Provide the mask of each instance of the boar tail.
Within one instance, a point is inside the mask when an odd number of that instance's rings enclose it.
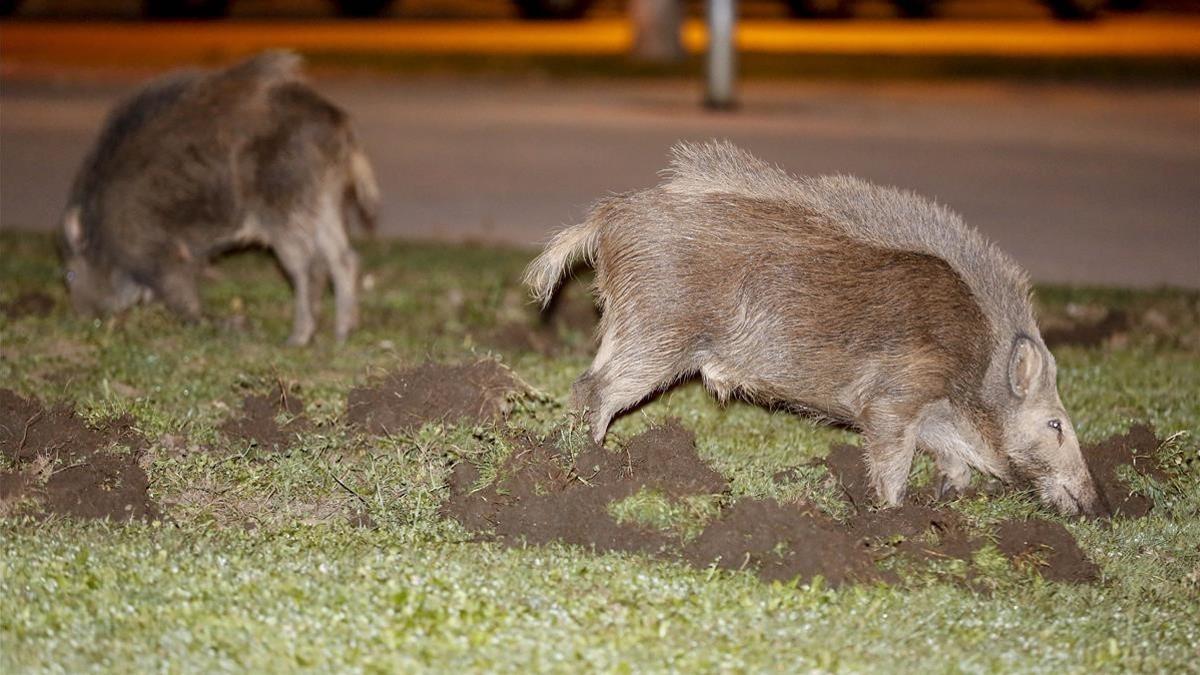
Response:
[[[380,193],[372,167],[366,156],[359,147],[355,146],[349,154],[348,163],[350,182],[347,197],[363,229],[369,232],[375,232],[380,203]]]
[[[219,75],[233,82],[242,82],[261,87],[265,89],[284,83],[300,80],[304,60],[296,53],[289,50],[278,49],[265,51],[232,66]]]
[[[534,298],[544,307],[549,304],[560,280],[570,266],[580,259],[588,263],[593,261],[603,223],[594,214],[586,222],[561,230],[552,238],[543,251],[526,269],[523,282],[530,290]]]

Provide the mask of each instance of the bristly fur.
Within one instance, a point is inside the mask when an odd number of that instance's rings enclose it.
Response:
[[[663,180],[657,187],[604,198],[594,205],[584,222],[559,232],[526,271],[525,280],[535,298],[545,305],[569,267],[580,260],[595,265],[597,298],[603,310],[600,345],[593,364],[573,385],[573,406],[586,412],[595,438],[601,441],[613,416],[681,378],[697,373],[720,400],[735,395],[761,402],[775,402],[850,423],[865,432],[872,485],[885,505],[899,503],[915,446],[931,449],[954,486],[964,486],[971,466],[1006,479],[1033,467],[1045,499],[1064,508],[1092,509],[1097,500],[1076,444],[1047,445],[1046,424],[1067,419],[1057,393],[1054,362],[1037,332],[1025,272],[950,210],[908,192],[872,185],[848,176],[795,178],[727,143],[678,144]],[[1086,495],[1065,506],[1069,494]],[[1009,430],[1019,419],[1020,433]]]
[[[332,276],[337,308],[335,335],[343,341],[355,323],[357,311],[357,258],[349,244],[344,219],[353,214],[367,230],[374,226],[380,195],[370,166],[350,127],[348,116],[303,81],[300,56],[290,52],[271,50],[219,71],[179,71],[150,82],[114,109],[74,180],[63,221],[63,241],[72,301],[84,313],[111,313],[142,299],[157,298],[189,320],[201,316],[196,281],[206,259],[231,247],[256,243],[271,247],[292,282],[297,297],[291,343],[304,344],[311,338],[321,294]]]
[[[906,190],[874,185],[848,175],[794,177],[725,141],[702,143],[680,143],[672,148],[670,168],[664,171],[663,189],[683,195],[723,193],[793,202],[805,209],[824,216],[852,237],[883,248],[929,254],[944,260],[964,279],[997,332],[1014,334],[1035,327],[1027,274],[1012,259],[973,228],[968,227],[955,212]]]

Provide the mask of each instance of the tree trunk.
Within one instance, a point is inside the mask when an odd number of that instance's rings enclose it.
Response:
[[[681,61],[686,54],[681,41],[681,30],[683,10],[681,0],[630,0],[630,17],[634,27],[633,57],[638,60],[663,63]]]

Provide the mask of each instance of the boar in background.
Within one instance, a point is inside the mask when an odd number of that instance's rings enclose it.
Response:
[[[347,236],[346,219],[351,214],[367,229],[373,228],[379,196],[372,170],[349,125],[347,115],[302,82],[299,57],[289,52],[267,52],[219,72],[179,71],[151,82],[115,108],[73,183],[62,226],[66,278],[73,305],[81,314],[102,315],[118,312],[139,301],[157,299],[189,322],[202,316],[197,279],[210,258],[228,249],[255,244],[271,248],[294,288],[295,302],[290,344],[306,345],[315,331],[320,297],[332,277],[336,307],[335,336],[340,343],[356,324],[358,262]]]

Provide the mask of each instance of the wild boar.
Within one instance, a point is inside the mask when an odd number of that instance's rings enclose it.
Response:
[[[217,72],[179,71],[152,82],[115,108],[75,178],[62,224],[66,278],[74,307],[83,314],[102,315],[118,312],[141,300],[158,299],[190,322],[201,318],[197,278],[211,257],[235,247],[259,243],[272,249],[294,288],[295,300],[290,345],[308,344],[316,328],[316,315],[325,286],[332,275],[336,306],[335,335],[341,343],[356,324],[358,260],[348,240],[344,216],[352,212],[368,230],[374,226],[379,193],[370,164],[356,141],[345,114],[301,81],[300,58],[289,52],[268,52]]]
[[[1025,272],[951,211],[908,192],[873,185],[849,176],[794,177],[726,143],[675,146],[671,166],[657,187],[601,199],[583,223],[559,232],[526,271],[525,281],[536,298],[546,304],[566,270],[579,259],[594,265],[601,316],[599,349],[590,368],[573,384],[572,399],[601,443],[614,416],[664,387],[696,373],[720,400],[734,395],[811,412],[861,429],[872,488],[882,506],[900,505],[916,448],[932,452],[939,470],[939,492],[967,487],[971,467],[1004,480],[1033,484],[1042,499],[1065,514],[1106,512],[1056,387],[1056,362],[1039,335]]]

